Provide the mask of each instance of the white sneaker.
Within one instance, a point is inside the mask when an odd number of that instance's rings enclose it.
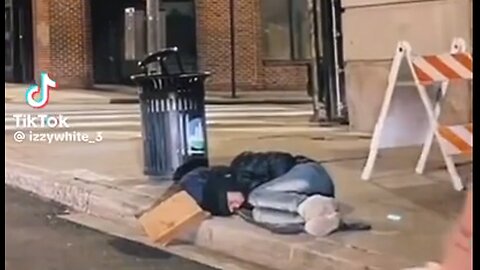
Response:
[[[329,215],[337,212],[337,206],[334,199],[330,197],[327,197],[319,195],[313,195],[304,200],[298,207],[298,211],[299,215],[303,217],[306,222],[316,217]]]
[[[337,211],[333,213],[328,215],[323,215],[312,218],[305,223],[305,231],[309,234],[314,236],[319,237],[327,236],[338,228],[340,224],[340,217]]]

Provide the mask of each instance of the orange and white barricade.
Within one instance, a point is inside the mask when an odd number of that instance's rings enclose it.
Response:
[[[441,109],[440,103],[445,96],[448,88],[449,82],[453,80],[469,80],[473,78],[471,54],[466,52],[464,40],[458,38],[453,40],[450,53],[435,55],[420,56],[414,55],[408,42],[403,41],[398,43],[388,80],[388,84],[382,107],[374,131],[370,147],[369,155],[361,176],[364,181],[370,179],[379,149],[419,145],[424,145],[415,171],[420,174],[424,171],[426,162],[434,139],[439,143],[440,149],[455,190],[462,190],[464,185],[457,171],[452,156],[459,154],[471,154],[473,145],[472,123],[450,126],[442,126],[437,123]]]

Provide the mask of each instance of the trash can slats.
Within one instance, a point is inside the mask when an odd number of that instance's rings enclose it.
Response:
[[[167,72],[159,73],[147,73],[132,75],[132,79],[139,87],[139,94],[142,126],[144,173],[154,178],[162,179],[171,177],[176,168],[193,157],[201,157],[208,158],[208,149],[204,101],[205,97],[204,88],[204,82],[209,75],[208,73],[189,73],[171,74]]]

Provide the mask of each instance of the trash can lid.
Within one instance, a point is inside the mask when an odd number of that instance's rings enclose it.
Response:
[[[169,75],[158,73],[160,72],[156,72],[154,73],[142,73],[131,75],[130,77],[134,82],[138,82],[139,83],[145,80],[150,79],[182,79],[197,78],[204,79],[210,76],[212,74],[209,72],[192,73],[174,74],[169,74]]]

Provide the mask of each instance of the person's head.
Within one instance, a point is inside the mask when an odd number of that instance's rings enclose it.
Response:
[[[188,173],[181,179],[180,183],[183,189],[187,191],[197,202],[204,210],[209,212],[213,215],[220,216],[227,216],[231,215],[244,204],[245,199],[236,184],[235,178],[232,173],[229,167],[221,166],[213,166],[209,168],[198,168]]]
[[[228,216],[234,214],[236,210],[242,207],[245,201],[245,198],[241,192],[233,185],[227,181],[222,181],[222,179],[215,178],[217,179],[211,179],[205,188],[204,199],[202,204],[202,208],[209,212],[213,215],[222,216]]]

